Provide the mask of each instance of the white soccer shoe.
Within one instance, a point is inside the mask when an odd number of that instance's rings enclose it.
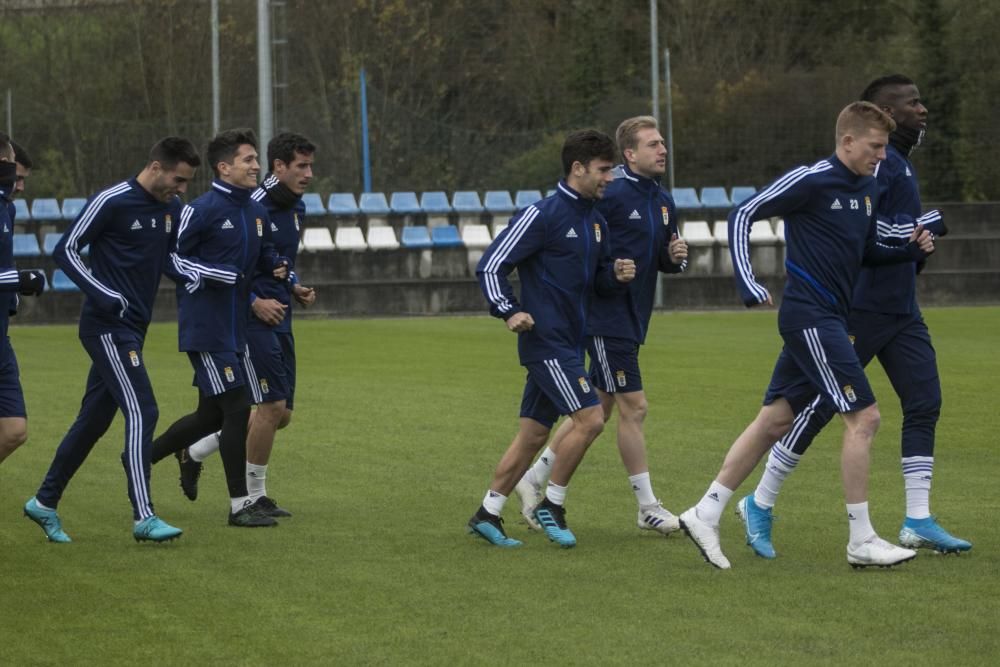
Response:
[[[678,518],[663,507],[661,501],[657,500],[655,504],[640,506],[638,513],[637,524],[640,529],[649,530],[656,530],[664,535],[668,535],[680,529],[680,524]]]
[[[718,526],[713,526],[697,517],[696,507],[691,507],[679,516],[679,523],[687,535],[697,547],[706,561],[715,567],[721,569],[731,569],[730,562],[722,552],[721,547]]]
[[[542,500],[543,496],[541,487],[530,482],[525,475],[515,486],[515,491],[520,498],[522,503],[521,512],[530,529],[542,531],[542,527],[534,517],[534,510]]]
[[[854,546],[849,543],[847,547],[847,561],[854,569],[876,566],[886,568],[911,560],[916,557],[916,551],[897,546],[877,536],[873,536],[861,544]]]

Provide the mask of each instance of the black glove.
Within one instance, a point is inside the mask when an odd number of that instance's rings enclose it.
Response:
[[[43,293],[46,284],[44,275],[41,271],[35,270],[19,271],[19,278],[18,291],[21,295],[30,296],[36,296]]]

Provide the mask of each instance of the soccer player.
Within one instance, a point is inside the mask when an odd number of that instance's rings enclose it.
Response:
[[[9,316],[12,312],[16,312],[17,294],[32,295],[42,294],[45,285],[44,276],[38,271],[17,271],[13,259],[13,210],[12,195],[17,181],[14,149],[8,136],[0,132],[0,333],[3,337],[0,341],[0,463],[27,440],[27,420],[17,361],[7,333]]]
[[[912,548],[926,547],[944,553],[968,551],[973,544],[948,533],[930,513],[930,491],[934,462],[935,429],[941,406],[941,392],[935,352],[916,300],[915,278],[920,265],[901,265],[863,268],[854,293],[847,325],[862,366],[877,356],[901,402],[903,417],[901,444],[906,511],[899,537],[900,544]],[[917,224],[939,236],[946,232],[939,211],[922,212],[916,171],[908,156],[922,141],[928,114],[914,81],[897,73],[871,81],[861,98],[878,106],[896,120],[896,128],[890,135],[886,155],[877,172],[879,195],[877,212],[880,237],[887,243],[903,244]],[[773,559],[776,555],[771,539],[772,510],[781,487],[820,430],[833,418],[834,410],[832,405],[817,399],[796,416],[794,428],[772,448],[762,477],[755,491],[738,502],[737,509],[746,529],[748,543],[759,556]]]
[[[276,526],[276,522],[262,506],[249,498],[245,473],[246,431],[250,408],[247,384],[254,375],[247,354],[246,332],[251,278],[259,270],[267,272],[276,280],[286,280],[289,260],[277,256],[270,241],[270,223],[266,209],[252,197],[260,169],[254,133],[247,128],[223,131],[210,141],[206,154],[215,175],[210,190],[182,209],[174,260],[189,272],[191,282],[178,288],[178,325],[180,350],[187,353],[194,370],[199,396],[196,411],[179,419],[153,442],[153,463],[157,462],[221,428],[220,449],[230,497],[229,525],[243,527]]]
[[[169,136],[153,145],[146,165],[138,175],[93,195],[58,243],[53,254],[55,261],[86,295],[79,322],[79,339],[92,361],[78,416],[61,442],[40,488],[24,507],[25,515],[40,525],[51,542],[71,542],[70,537],[62,530],[57,508],[63,492],[98,440],[105,434],[119,409],[125,420],[125,446],[122,456],[134,518],[133,535],[136,540],[165,541],[181,536],[181,530],[162,521],[154,512],[149,484],[152,437],[158,417],[158,408],[141,352],[163,272],[179,280],[184,278],[168,260],[182,204],[177,196],[184,193],[201,160],[189,140]],[[89,267],[82,260],[81,249],[90,246]]]
[[[635,262],[630,259],[610,259],[607,224],[595,205],[611,181],[615,148],[611,137],[594,130],[570,133],[564,143],[561,154],[565,177],[557,186],[557,192],[520,212],[486,250],[477,267],[477,275],[492,315],[504,320],[509,331],[518,334],[519,357],[528,374],[522,400],[518,433],[499,463],[481,506],[468,522],[468,530],[499,547],[516,547],[522,543],[505,535],[500,516],[508,495],[526,471],[536,453],[544,446],[553,425],[560,415],[569,415],[575,426],[564,438],[543,499],[533,514],[551,540],[566,548],[576,545],[576,538],[566,525],[564,505],[569,480],[590,445],[603,429],[604,421],[599,399],[587,379],[583,357],[585,326],[591,294],[616,292],[635,277]],[[507,276],[516,268],[521,281],[521,301],[516,298]]]
[[[25,189],[26,179],[30,177],[33,167],[33,162],[25,148],[12,139],[11,144],[14,150],[15,155],[16,173],[16,180],[11,199],[22,196]]]
[[[733,443],[719,473],[697,505],[680,514],[681,525],[709,563],[724,570],[731,566],[720,547],[718,524],[724,506],[767,449],[790,430],[794,416],[820,393],[843,416],[845,427],[842,455],[842,473],[849,523],[848,563],[858,568],[870,565],[890,566],[914,558],[915,552],[891,544],[877,536],[869,517],[867,497],[870,449],[880,418],[874,395],[847,334],[847,310],[862,264],[917,262],[934,250],[930,232],[916,227],[905,246],[887,246],[877,241],[875,211],[879,186],[873,175],[884,156],[889,134],[896,127],[891,117],[869,102],[851,102],[837,117],[835,154],[808,167],[795,168],[735,208],[729,215],[730,250],[741,295],[747,307],[774,303],[767,289],[757,281],[750,263],[749,236],[753,221],[779,215],[785,218],[787,245],[787,280],[777,324],[784,343],[758,416]]]
[[[687,243],[678,237],[674,201],[658,182],[666,170],[666,147],[655,118],[646,115],[623,120],[616,131],[616,142],[624,161],[620,174],[607,188],[597,207],[608,223],[611,256],[634,258],[637,275],[623,293],[593,298],[587,321],[587,347],[590,360],[590,382],[596,388],[606,423],[617,404],[619,411],[617,442],[619,451],[638,504],[637,524],[640,528],[668,534],[680,528],[676,516],[664,508],[653,491],[647,460],[643,424],[648,408],[638,360],[640,346],[644,343],[650,320],[659,272],[678,273],[686,267]],[[532,514],[542,495],[541,491],[563,439],[573,428],[573,420],[564,420],[547,448],[515,487],[522,501],[522,514],[532,527],[539,528]]]
[[[290,517],[291,513],[280,507],[267,495],[266,482],[268,463],[276,431],[287,426],[291,421],[296,377],[295,346],[291,323],[292,298],[304,307],[310,306],[316,299],[316,290],[301,285],[293,271],[288,282],[276,282],[270,275],[258,271],[254,277],[250,298],[252,311],[247,331],[250,354],[256,376],[250,383],[252,400],[258,406],[252,414],[248,428],[246,469],[248,490],[251,499],[260,503],[275,517]],[[292,133],[280,133],[268,143],[268,162],[271,171],[251,197],[266,206],[270,217],[273,241],[280,256],[287,257],[294,267],[305,209],[302,197],[311,182],[315,147],[305,136]],[[190,500],[196,499],[198,482],[204,458],[218,449],[218,434],[211,434],[178,454],[182,490]]]

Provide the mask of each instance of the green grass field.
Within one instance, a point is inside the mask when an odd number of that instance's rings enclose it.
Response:
[[[295,422],[279,435],[269,475],[269,492],[296,515],[275,529],[242,530],[226,527],[228,506],[218,457],[207,462],[197,503],[181,496],[172,459],[153,468],[153,496],[160,516],[186,530],[181,540],[163,545],[133,543],[121,454],[120,417],[71,484],[59,509],[72,545],[48,544],[39,528],[21,516],[21,505],[36,489],[81,399],[87,362],[72,327],[13,327],[11,336],[19,358],[29,412],[30,441],[0,467],[0,665],[128,664],[249,665],[356,664],[994,664],[1000,654],[997,459],[1000,308],[931,309],[925,314],[938,350],[945,404],[939,429],[932,509],[953,532],[975,543],[965,557],[921,556],[894,570],[853,571],[845,561],[847,533],[839,475],[839,424],[830,425],[790,480],[775,512],[776,561],[758,560],[743,543],[739,522],[729,511],[722,522],[723,546],[734,565],[730,572],[713,570],[682,535],[665,538],[636,529],[634,500],[613,441],[614,421],[591,449],[571,484],[567,506],[580,546],[563,551],[518,521],[516,497],[507,506],[508,533],[526,542],[520,550],[495,550],[463,531],[515,429],[523,378],[512,335],[491,318],[307,321],[296,323],[300,370]],[[773,312],[657,314],[642,358],[650,406],[646,429],[654,486],[667,507],[678,513],[699,499],[732,440],[757,411],[779,344]],[[899,459],[900,410],[880,368],[870,370],[884,417],[872,460],[872,521],[883,536],[894,540],[904,511]],[[196,404],[188,361],[176,351],[175,327],[153,327],[145,353],[160,403],[160,431]]]

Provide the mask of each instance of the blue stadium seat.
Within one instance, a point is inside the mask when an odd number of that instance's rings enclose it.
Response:
[[[518,209],[522,209],[530,205],[535,203],[543,198],[541,191],[537,190],[520,190],[516,192],[515,204]]]
[[[415,192],[409,191],[404,192],[392,192],[390,199],[390,208],[392,213],[400,215],[415,215],[421,213],[422,211]]]
[[[32,201],[31,208],[31,217],[36,220],[43,221],[54,221],[62,219],[62,215],[58,201],[53,198],[39,198]]]
[[[703,207],[694,188],[675,188],[672,193],[675,204],[678,209],[701,209]]]
[[[732,207],[732,203],[724,187],[704,187],[701,191],[700,199],[703,207],[708,208],[727,209]]]
[[[34,233],[15,233],[13,236],[13,257],[39,256],[41,253],[37,238]]]
[[[372,216],[387,216],[390,212],[389,206],[384,194],[380,192],[367,192],[360,195],[359,206],[362,213]]]
[[[447,196],[443,191],[429,191],[422,193],[420,200],[420,205],[424,213],[431,214],[449,214],[452,210],[451,205],[449,204]]]
[[[731,200],[734,206],[740,204],[754,194],[757,191],[751,186],[734,186],[731,191]]]
[[[555,187],[551,189],[547,190],[545,197],[550,197],[557,193],[558,191]]]
[[[443,225],[431,228],[431,239],[434,247],[461,247],[463,244],[457,227],[453,225]]]
[[[335,216],[355,216],[359,214],[359,209],[353,193],[347,192],[331,193],[328,198],[327,207],[329,213]]]
[[[327,211],[323,204],[321,195],[317,193],[306,193],[302,195],[302,200],[306,208],[306,216],[318,216],[325,215]]]
[[[75,220],[82,210],[86,203],[86,198],[67,198],[63,200],[62,207],[62,215],[63,219],[71,221]]]
[[[78,286],[60,269],[55,269],[52,277],[51,286],[54,291],[79,291]]]
[[[487,212],[494,214],[512,214],[516,209],[513,201],[508,191],[486,191],[484,199],[484,206]]]
[[[27,203],[24,199],[19,198],[14,200],[15,208],[15,222],[19,222],[24,223],[30,221],[31,217]]]
[[[452,206],[456,212],[463,213],[479,214],[483,212],[483,207],[477,192],[473,191],[457,191],[453,193],[452,202]]]
[[[49,232],[45,234],[43,241],[43,250],[46,255],[51,255],[62,236],[62,234],[57,232]]]
[[[427,226],[406,226],[402,228],[401,239],[401,246],[408,248],[415,248],[420,249],[433,247]]]

